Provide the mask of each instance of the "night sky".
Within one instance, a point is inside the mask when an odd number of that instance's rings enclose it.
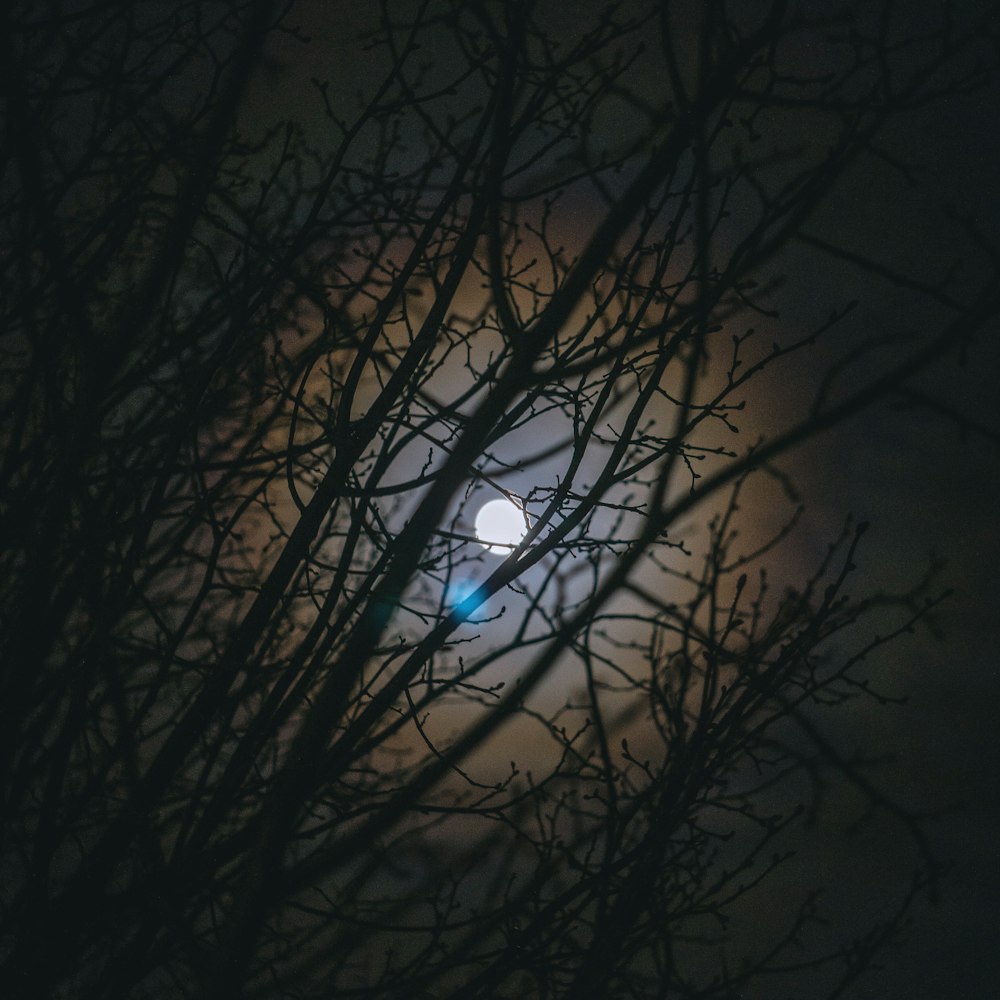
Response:
[[[900,588],[940,562],[938,585],[955,589],[935,618],[936,638],[925,628],[882,651],[877,676],[889,692],[908,697],[905,705],[858,712],[842,721],[847,738],[887,758],[877,773],[887,793],[917,811],[943,811],[927,828],[945,870],[937,904],[919,903],[907,943],[883,955],[881,968],[866,976],[849,996],[930,1000],[990,997],[1000,988],[1000,951],[996,940],[1000,879],[997,710],[1000,701],[1000,546],[996,499],[1000,490],[1000,343],[994,330],[976,345],[963,365],[952,357],[916,383],[967,416],[974,426],[961,428],[938,415],[881,404],[783,458],[782,466],[798,484],[809,508],[802,526],[784,550],[779,574],[808,568],[839,529],[846,513],[872,524],[858,561],[865,582]],[[834,242],[931,283],[968,248],[953,217],[968,215],[989,239],[1000,239],[1000,98],[995,77],[981,90],[911,114],[891,130],[887,141],[894,154],[913,168],[911,180],[902,185],[892,166],[868,166],[848,177],[815,227]],[[847,335],[903,337],[922,327],[928,308],[912,290],[877,281],[800,244],[781,260],[792,291],[787,324],[855,296],[860,300]],[[364,20],[353,6],[347,26],[320,3],[301,5],[300,22],[312,42],[276,51],[286,68],[255,96],[265,117],[291,111],[308,124],[311,98],[303,97],[306,76],[328,78],[334,86],[365,88],[367,64],[349,38]],[[810,849],[788,876],[790,889],[834,871],[847,915],[879,914],[907,874],[892,824],[877,823],[854,837]],[[773,430],[795,417],[822,367],[841,349],[819,347],[796,372],[784,372],[769,383],[751,420]],[[957,264],[972,279],[958,284],[971,288],[984,271],[981,262],[966,257]],[[575,205],[581,242],[593,207],[583,199]],[[774,889],[774,913],[753,913],[765,926],[781,915],[781,889]],[[881,358],[904,352],[906,343],[888,343]],[[749,513],[748,532],[770,512]],[[864,375],[864,362],[845,379]]]
[[[1000,332],[994,323],[961,359],[951,355],[912,384],[949,413],[933,412],[916,399],[879,403],[781,457],[778,464],[800,492],[806,512],[796,531],[767,559],[778,588],[808,575],[849,517],[872,525],[859,552],[855,588],[902,590],[936,567],[931,591],[954,590],[929,622],[881,651],[871,673],[877,685],[906,704],[842,709],[832,736],[881,758],[873,773],[886,794],[910,810],[929,814],[926,827],[935,855],[943,865],[936,903],[920,897],[906,943],[880,956],[880,965],[844,995],[850,1000],[979,1000],[1000,994],[1000,845],[1000,747],[995,719],[1000,700],[1000,391]],[[815,233],[855,254],[873,256],[889,270],[932,284],[955,265],[954,295],[973,290],[992,273],[985,255],[975,256],[964,227],[968,218],[988,242],[1000,247],[1000,83],[994,74],[975,91],[910,113],[884,136],[886,159],[848,174],[812,225]],[[886,339],[882,347],[846,368],[835,389],[844,392],[878,366],[908,355],[912,335],[933,327],[948,311],[891,277],[876,277],[797,240],[769,267],[787,277],[779,294],[781,315],[767,321],[776,336],[804,327],[855,298],[858,304],[837,334],[756,382],[740,427],[744,442],[778,432],[800,417],[828,365],[873,334]],[[333,99],[348,107],[376,81],[373,62],[356,37],[371,24],[367,5],[300,0],[289,19],[308,40],[286,37],[273,43],[240,111],[240,126],[250,137],[286,117],[297,121],[315,144],[324,142],[324,121],[312,78],[328,81]],[[783,925],[787,901],[808,886],[827,884],[833,913],[845,929],[884,914],[916,862],[897,825],[879,814],[853,833],[837,813],[854,814],[835,790],[820,817],[816,837],[773,881],[740,920],[747,938]],[[768,493],[749,494],[740,525],[748,544],[776,526],[787,512]],[[574,191],[560,225],[567,242],[582,247],[601,212],[598,200]],[[554,463],[511,474],[507,487],[522,494],[559,467]],[[572,4],[553,5],[551,32],[569,30]],[[609,119],[603,126],[614,141],[628,134],[627,125]],[[656,94],[657,75],[638,64],[643,87]],[[686,519],[696,546],[704,511],[696,511]],[[492,555],[481,553],[475,571],[493,569]],[[740,1000],[768,1000],[765,992],[751,992]],[[532,745],[519,743],[517,752],[531,758]],[[823,54],[802,52],[804,66]],[[890,160],[908,164],[905,179]]]

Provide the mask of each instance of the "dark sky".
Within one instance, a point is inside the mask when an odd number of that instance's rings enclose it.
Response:
[[[906,706],[864,715],[855,722],[857,740],[896,758],[883,772],[886,788],[914,809],[954,808],[927,827],[946,870],[939,904],[918,910],[908,945],[885,958],[885,968],[867,977],[853,995],[860,997],[960,998],[995,996],[1000,985],[1000,950],[996,946],[996,918],[1000,889],[1000,851],[996,834],[1000,820],[1000,748],[995,721],[1000,695],[1000,541],[997,512],[1000,492],[1000,392],[1000,343],[995,326],[970,350],[965,366],[952,357],[915,383],[993,433],[992,437],[927,412],[880,406],[804,447],[788,462],[809,500],[809,519],[817,547],[847,510],[872,524],[858,563],[867,579],[897,587],[918,576],[931,561],[941,559],[940,586],[955,588],[937,617],[944,638],[936,640],[925,629],[885,651],[882,664],[892,690],[909,696]],[[995,79],[985,90],[921,112],[892,136],[901,154],[919,166],[918,184],[889,201],[881,198],[885,178],[864,174],[835,205],[830,223],[843,245],[867,251],[929,280],[961,256],[958,224],[942,225],[939,204],[967,214],[995,244],[1000,235],[996,179],[1000,165],[997,124],[1000,107]],[[863,329],[904,334],[928,327],[918,296],[877,285],[863,292],[857,316]],[[834,293],[837,268],[824,285],[821,264],[808,260],[811,288]],[[983,275],[981,263],[966,257],[962,264],[973,278]],[[876,897],[882,888],[876,864],[868,892]],[[891,840],[881,863],[891,869]],[[868,856],[858,866],[872,873]],[[864,854],[878,850],[858,844]]]
[[[885,788],[904,804],[918,809],[961,806],[929,825],[934,846],[948,869],[936,907],[919,906],[909,942],[849,996],[930,1000],[990,997],[1000,990],[1000,949],[995,945],[1000,873],[998,774],[1000,758],[994,715],[1000,702],[1000,553],[996,497],[1000,494],[999,395],[1000,353],[996,330],[970,352],[964,368],[952,358],[918,384],[994,432],[993,440],[973,430],[966,434],[939,416],[879,406],[805,446],[783,462],[801,487],[810,507],[793,559],[806,566],[838,530],[846,512],[872,524],[858,563],[869,582],[897,587],[919,577],[930,560],[944,559],[939,581],[956,592],[940,611],[941,641],[923,631],[889,648],[879,661],[889,690],[910,695],[906,706],[862,713],[843,722],[850,737],[896,759],[880,772]],[[995,79],[981,91],[913,114],[887,137],[894,151],[915,167],[913,187],[902,186],[890,168],[865,167],[831,203],[822,230],[857,251],[868,252],[925,280],[934,280],[967,246],[958,223],[942,224],[942,205],[969,214],[989,238],[1000,243],[996,177],[1000,175],[1000,103]],[[337,20],[327,16],[332,5],[302,5],[301,20],[314,42],[302,48],[290,42],[276,53],[288,63],[284,74],[264,80],[251,107],[262,119],[289,114],[309,120],[318,105],[305,79],[317,74],[346,92],[367,82],[364,59],[351,37],[363,19],[358,5],[337,4]],[[801,875],[842,862],[859,875],[846,898],[875,913],[900,874],[895,830],[885,825],[870,836],[830,844],[802,859]],[[936,312],[912,292],[877,282],[861,282],[854,333],[908,334],[933,321]],[[832,306],[847,294],[850,271],[803,248],[785,262],[792,277],[802,277],[802,314],[826,298]],[[792,380],[774,384],[771,417],[779,426],[802,388]],[[970,279],[982,279],[982,262],[968,256],[962,263]],[[818,370],[826,356],[821,349],[806,365]],[[864,362],[848,378],[865,376]]]

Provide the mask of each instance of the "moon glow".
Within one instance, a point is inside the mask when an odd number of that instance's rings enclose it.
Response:
[[[486,502],[475,517],[475,529],[478,542],[494,554],[505,555],[511,551],[511,546],[516,545],[522,540],[527,530],[523,513],[515,504],[505,498]]]

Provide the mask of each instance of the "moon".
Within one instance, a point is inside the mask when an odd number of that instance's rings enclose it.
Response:
[[[514,503],[506,499],[497,499],[488,502],[481,507],[475,518],[475,529],[478,542],[491,552],[500,555],[510,554],[511,547],[518,544],[523,538],[527,530],[524,514]]]

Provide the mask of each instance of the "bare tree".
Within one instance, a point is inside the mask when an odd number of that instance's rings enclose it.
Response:
[[[765,568],[802,513],[784,458],[798,445],[884,401],[912,395],[915,378],[980,334],[997,316],[996,255],[970,226],[962,231],[983,262],[935,284],[839,241],[827,208],[871,163],[905,184],[890,130],[987,78],[989,27],[947,3],[908,22],[888,4],[689,3],[382,2],[354,64],[360,103],[318,79],[302,97],[303,119],[255,133],[246,87],[274,72],[274,39],[294,40],[300,11],[257,1],[13,3],[4,15],[3,256],[3,971],[6,996],[735,997],[762,981],[771,996],[807,972],[813,996],[840,997],[896,932],[912,899],[935,875],[920,826],[837,741],[825,717],[845,703],[881,697],[868,665],[882,645],[923,619],[939,598],[927,580],[907,594],[857,598],[845,588],[864,526],[850,524],[805,577],[771,585]],[[860,804],[897,822],[912,844],[914,874],[878,925],[847,941],[823,931],[813,894],[786,906],[762,943],[728,928],[774,885],[793,846],[810,836],[831,780],[853,787]],[[858,320],[849,286],[809,298],[823,266],[870,295],[880,280],[921,304],[905,320],[920,327],[902,346]],[[474,522],[483,502],[500,498],[522,523],[512,534]]]

